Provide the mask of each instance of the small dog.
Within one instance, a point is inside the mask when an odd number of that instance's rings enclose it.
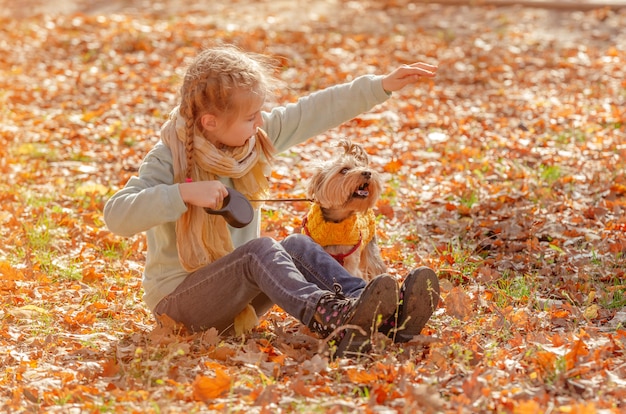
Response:
[[[375,232],[375,216],[372,209],[379,197],[382,189],[382,181],[380,175],[369,167],[369,157],[362,147],[347,140],[341,140],[338,145],[345,151],[334,159],[317,167],[307,187],[307,193],[314,203],[303,221],[302,232],[310,236],[351,273],[368,281],[386,271],[386,267],[380,255]]]

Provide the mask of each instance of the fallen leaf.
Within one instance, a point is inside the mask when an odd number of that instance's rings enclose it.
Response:
[[[193,398],[198,401],[206,401],[218,398],[226,393],[230,390],[232,379],[223,369],[215,367],[214,370],[215,376],[211,377],[200,375],[197,376],[192,384],[192,388]]]
[[[472,314],[472,300],[461,287],[453,287],[450,291],[446,297],[445,296],[444,306],[448,314],[460,320],[468,320]]]

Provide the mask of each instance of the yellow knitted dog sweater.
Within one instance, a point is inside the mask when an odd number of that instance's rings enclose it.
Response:
[[[375,215],[371,208],[362,214],[358,213],[339,223],[325,221],[323,217],[321,208],[319,204],[314,204],[305,218],[302,228],[302,233],[309,235],[315,241],[323,247],[331,245],[356,245],[360,243],[364,245],[370,242],[374,236],[375,232]]]

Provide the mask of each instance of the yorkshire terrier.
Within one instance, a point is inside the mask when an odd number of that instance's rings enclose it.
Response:
[[[341,140],[338,145],[344,152],[332,160],[316,167],[307,188],[307,194],[314,202],[303,222],[302,232],[308,235],[319,244],[352,274],[368,281],[386,271],[386,267],[380,255],[376,240],[375,217],[373,210],[382,190],[382,180],[379,174],[369,167],[369,157],[362,147],[347,140]]]

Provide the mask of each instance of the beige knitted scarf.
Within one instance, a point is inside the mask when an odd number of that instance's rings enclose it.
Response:
[[[161,129],[161,140],[171,149],[173,160],[174,180],[179,183],[189,179],[196,181],[216,180],[220,177],[230,177],[233,181],[234,187],[250,199],[262,199],[266,197],[269,186],[266,175],[269,166],[262,153],[262,141],[268,141],[267,135],[261,129],[241,147],[233,147],[217,148],[203,136],[196,134],[193,138],[193,149],[191,177],[185,177],[187,162],[185,147],[186,140],[185,119],[181,116],[177,107],[171,113],[169,119]],[[188,210],[176,221],[176,238],[179,258],[184,268],[191,272],[231,252],[233,248],[230,232],[223,217],[216,215],[207,214],[203,208],[195,205],[188,205]]]

